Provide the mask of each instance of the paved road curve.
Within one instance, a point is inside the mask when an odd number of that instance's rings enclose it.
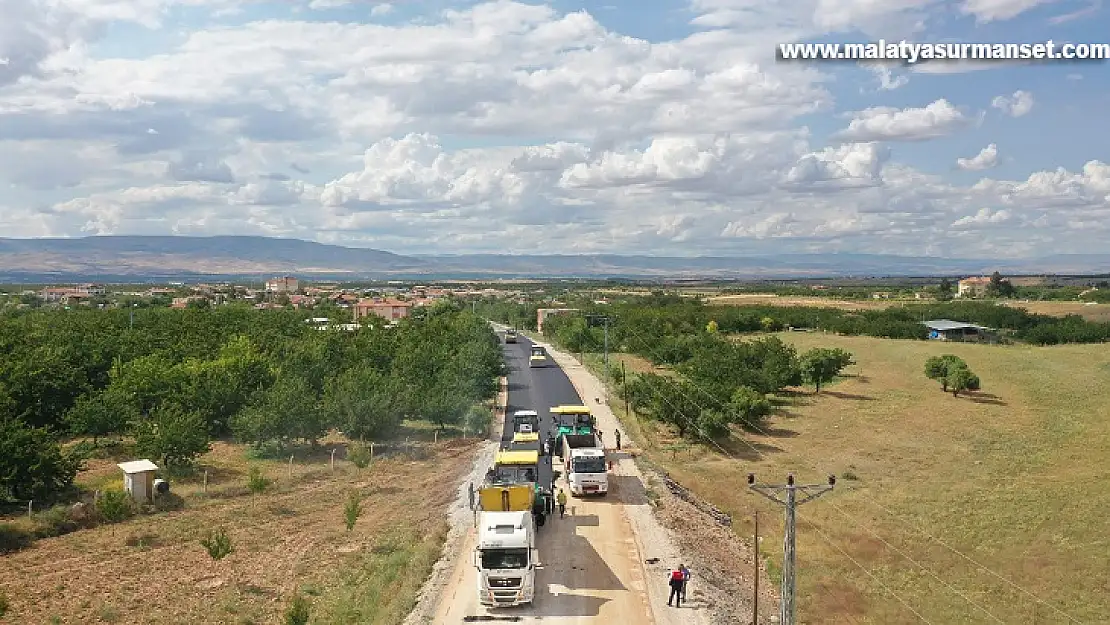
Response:
[[[522,617],[516,622],[569,624],[606,622],[650,625],[654,623],[644,589],[644,573],[632,528],[617,498],[612,495],[605,498],[569,498],[567,518],[559,519],[557,514],[539,530],[540,569],[537,576],[537,596],[534,605],[514,608],[486,609],[477,601],[476,574],[470,554],[474,547],[474,531],[470,532],[436,612],[435,623],[456,625],[483,616]],[[518,343],[503,346],[510,367],[508,405],[503,440],[512,436],[511,414],[517,410],[534,410],[539,413],[541,435],[554,426],[549,410],[554,405],[584,403],[563,371],[552,363],[544,368],[529,369],[528,364],[530,342],[521,336]],[[541,470],[541,480],[550,470],[549,462]]]

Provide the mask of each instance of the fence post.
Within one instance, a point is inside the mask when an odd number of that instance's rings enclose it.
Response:
[[[33,514],[33,500],[29,500],[28,503],[28,518],[32,518]]]
[[[335,455],[337,450],[338,449],[334,448],[331,450],[330,459],[330,469],[334,471],[335,461]]]
[[[203,481],[203,493],[207,494],[208,486],[208,470],[204,470]]]
[[[433,443],[436,444],[438,443],[438,430],[433,431]]]
[[[288,475],[291,480],[292,477],[293,469],[294,455],[291,454],[289,461],[288,468]]]

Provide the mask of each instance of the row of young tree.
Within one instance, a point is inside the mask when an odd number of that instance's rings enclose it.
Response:
[[[282,449],[299,441],[311,445],[333,427],[352,439],[380,439],[393,435],[405,418],[426,420],[442,427],[479,416],[472,410],[477,403],[494,397],[504,364],[495,334],[482,319],[456,303],[446,303],[393,327],[367,325],[358,331],[319,330],[306,323],[307,313],[231,306],[202,310],[151,309],[135,312],[104,310],[34,311],[0,316],[0,348],[6,355],[0,363],[0,500],[48,497],[69,487],[88,447],[77,445],[63,449],[58,442],[65,437],[133,437],[138,452],[169,466],[188,464],[209,449],[211,439],[230,436],[266,450]]]

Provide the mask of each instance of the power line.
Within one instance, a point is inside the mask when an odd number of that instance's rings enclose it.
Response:
[[[927,532],[906,521],[860,489],[849,488],[849,492],[859,492],[869,501],[900,522],[937,543],[1030,597],[1040,604],[1045,605],[1075,624],[1080,622],[1058,608],[1041,599],[1031,592],[994,571]],[[917,562],[874,532],[870,532],[909,561],[927,572],[974,607],[983,611],[998,622],[1002,622],[987,610],[942,580],[926,567]],[[727,406],[711,393],[687,378],[687,384],[707,396],[720,406],[727,409]],[[623,327],[631,333],[644,345],[653,356],[659,356],[642,337],[628,326]],[[669,383],[673,384],[680,394],[700,409],[705,408],[684,393],[679,386],[665,376],[660,376]],[[719,444],[709,439],[711,443],[730,458],[737,459]],[[835,504],[830,502],[831,505],[847,518],[855,520],[853,516]],[[758,454],[759,450],[749,442],[743,439],[738,439]],[[766,436],[771,435],[752,423],[751,428]],[[687,416],[687,420],[704,436],[704,432]],[[676,413],[683,414],[678,409]]]
[[[829,536],[822,531],[813,522],[802,520],[808,524],[810,528],[828,544],[838,551],[885,591],[897,600],[920,620],[928,625],[932,625],[932,623],[911,606],[891,588],[884,583],[869,570],[865,567],[833,541]]]

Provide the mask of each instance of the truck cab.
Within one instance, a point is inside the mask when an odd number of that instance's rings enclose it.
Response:
[[[594,434],[568,434],[563,437],[564,448],[562,454],[565,475],[571,495],[606,495],[608,491],[608,478],[606,454]]]
[[[505,330],[504,339],[506,344],[513,343],[517,343],[517,330],[510,328]]]
[[[548,356],[544,347],[534,344],[530,348],[529,368],[544,367],[548,364]]]
[[[535,572],[538,556],[535,527],[531,515],[523,511],[503,512],[483,512],[479,515],[478,537],[474,555],[474,566],[478,569],[477,590],[480,603],[491,606],[513,606],[533,603],[535,593]]]

